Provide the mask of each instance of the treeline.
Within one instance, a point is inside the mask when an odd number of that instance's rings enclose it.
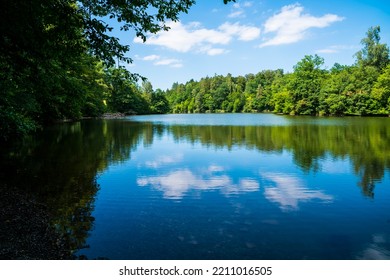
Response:
[[[98,114],[87,114],[87,116],[96,116],[104,112],[118,112],[130,115],[133,114],[161,114],[169,112],[169,104],[163,92],[159,89],[155,91],[149,81],[144,80],[140,86],[137,82],[127,70],[123,68],[110,68],[105,71],[104,76],[103,83],[105,90],[104,99],[99,101],[105,105],[102,111],[98,112]]]
[[[207,78],[182,84],[175,84],[169,91],[154,90],[149,82],[144,80],[141,86],[137,83],[143,78],[129,72],[123,67],[115,66],[132,60],[125,55],[131,47],[120,44],[119,39],[111,35],[112,27],[102,19],[118,20],[122,30],[134,30],[137,36],[145,40],[148,33],[154,33],[169,28],[164,24],[169,20],[178,20],[179,13],[186,12],[194,4],[193,0],[168,1],[163,0],[145,1],[32,0],[28,1],[17,0],[0,3],[0,141],[27,134],[46,124],[60,120],[99,116],[106,112],[120,112],[128,114],[214,112],[258,112],[267,111],[286,114],[305,115],[389,115],[390,80],[389,51],[388,45],[380,43],[380,27],[370,28],[362,41],[363,49],[356,54],[356,63],[351,66],[336,65],[330,70],[323,69],[323,59],[318,56],[305,56],[294,68],[293,73],[285,73],[281,70],[269,71],[237,77],[230,75]],[[154,8],[157,12],[153,14],[146,13]]]
[[[285,73],[281,70],[265,70],[256,74],[234,77],[230,74],[223,76],[219,75],[203,78],[199,81],[192,80],[184,84],[175,83],[170,90],[165,91],[171,107],[171,112],[176,113],[234,112],[271,112],[294,115],[388,115],[390,111],[390,68],[389,49],[387,45],[380,43],[380,26],[369,28],[362,42],[363,48],[356,55],[356,63],[351,66],[336,64],[329,70],[323,69],[324,59],[316,55],[307,55],[295,65],[293,73]]]
[[[123,68],[115,67],[119,62],[128,63],[132,60],[125,55],[131,47],[121,44],[119,40],[110,33],[114,29],[109,21],[118,21],[121,30],[133,30],[137,36],[145,40],[147,34],[167,29],[166,22],[170,20],[176,21],[180,12],[187,12],[195,2],[191,0],[167,1],[163,0],[149,1],[99,1],[77,0],[15,0],[1,2],[0,9],[0,140],[11,139],[16,136],[25,135],[48,123],[65,119],[78,119],[84,116],[92,117],[98,116],[107,111],[130,113],[146,113],[165,112],[166,103],[162,100],[160,92],[153,94],[136,85],[139,76],[130,73]]]

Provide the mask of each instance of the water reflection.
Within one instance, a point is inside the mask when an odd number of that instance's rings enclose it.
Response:
[[[145,162],[145,166],[151,168],[158,168],[167,164],[177,163],[182,161],[183,159],[183,154],[176,154],[174,155],[162,155],[157,157],[157,159]]]
[[[105,212],[96,208],[96,197],[118,212],[106,213],[118,221],[110,220],[110,225],[118,224],[118,229],[111,239],[115,240],[121,231],[132,237],[134,245],[147,235],[156,243],[162,238],[148,234],[157,228],[166,235],[176,230],[186,241],[203,244],[201,240],[214,240],[217,246],[208,250],[222,258],[230,251],[242,253],[246,258],[300,258],[304,257],[304,252],[293,254],[287,249],[279,251],[289,255],[271,254],[273,238],[284,239],[286,227],[299,245],[310,247],[320,246],[302,233],[305,229],[313,234],[316,228],[324,227],[322,231],[331,236],[335,230],[326,227],[333,222],[342,228],[345,223],[335,213],[341,213],[354,219],[366,216],[367,224],[375,222],[376,232],[385,232],[379,235],[371,232],[368,225],[361,229],[362,222],[351,222],[354,234],[360,231],[371,238],[364,250],[347,252],[343,258],[389,258],[389,223],[383,222],[389,194],[384,186],[388,186],[390,166],[390,119],[322,119],[314,119],[288,118],[286,122],[278,116],[266,115],[272,122],[242,126],[239,115],[234,115],[235,125],[219,124],[199,125],[204,122],[199,118],[197,125],[166,122],[153,123],[147,116],[130,120],[89,121],[60,125],[44,131],[9,148],[2,147],[0,155],[0,179],[7,184],[21,188],[39,197],[53,212],[53,224],[70,243],[73,251],[87,246],[97,220],[102,220]],[[178,219],[179,214],[193,208],[200,213],[215,211],[202,223],[203,229],[195,229],[191,223],[198,222]],[[315,213],[328,221],[323,226],[317,218],[310,218],[310,207],[319,207],[332,205],[333,212],[328,215],[326,211]],[[109,191],[104,178],[113,174],[114,169],[125,173],[109,183],[111,188],[120,193],[111,193],[114,203],[104,197]],[[302,220],[294,220],[294,226],[287,225],[284,219],[293,213],[302,216]],[[229,247],[236,238],[243,238],[243,247],[251,251]],[[374,203],[360,206],[362,194]],[[136,232],[119,227],[124,224],[130,224],[140,232]],[[152,190],[161,195],[162,200],[151,200]],[[120,220],[118,213],[122,213],[125,205],[129,205],[125,216]],[[173,248],[183,248],[173,241],[165,240]],[[179,201],[184,209],[166,203]],[[321,258],[321,252],[314,253],[309,258]],[[151,250],[145,252],[145,259],[155,253]],[[219,203],[225,206],[226,210],[216,210]],[[204,196],[215,200],[199,202]],[[133,202],[119,203],[119,197]],[[198,258],[205,249],[191,256]],[[207,227],[211,237],[202,232]],[[178,224],[191,224],[181,229]],[[161,252],[168,248],[159,244]],[[312,228],[305,228],[308,219]],[[186,230],[193,230],[184,238]],[[190,201],[194,198],[198,199],[197,204]],[[308,238],[311,245],[304,245]],[[223,251],[218,255],[216,247]]]
[[[354,120],[350,125],[343,120],[341,124],[332,126],[317,124],[309,124],[277,126],[177,126],[167,126],[168,130],[178,142],[185,140],[191,143],[200,143],[207,147],[225,148],[229,150],[240,148],[269,152],[281,153],[285,151],[290,151],[296,165],[306,172],[312,171],[317,172],[321,170],[321,161],[328,156],[343,160],[347,158],[351,164],[355,174],[360,177],[359,186],[367,197],[374,197],[375,184],[381,181],[386,171],[390,171],[390,119],[376,119],[377,122],[360,118],[360,124]]]
[[[385,234],[381,233],[383,234],[374,234],[372,237],[372,243],[369,244],[362,252],[358,254],[357,259],[368,260],[389,260],[390,258],[390,236],[389,234]]]
[[[198,191],[219,189],[222,194],[227,195],[237,194],[245,192],[259,191],[259,184],[254,178],[241,178],[238,184],[234,183],[231,177],[223,173],[223,167],[212,165],[205,170],[201,170],[197,172],[194,172],[188,169],[176,170],[167,174],[159,176],[141,177],[137,179],[137,184],[143,187],[147,186],[152,187],[163,192],[164,198],[173,199],[182,199],[186,194],[192,190]]]
[[[0,155],[0,179],[6,185],[17,187],[30,193],[48,206],[53,217],[52,224],[67,242],[72,251],[87,246],[85,243],[95,219],[92,215],[94,208],[95,198],[99,188],[96,175],[106,170],[111,163],[122,162],[131,158],[131,150],[136,148],[142,137],[142,130],[140,126],[125,122],[87,121],[86,122],[68,123],[51,127],[31,137],[15,143],[12,147],[2,148]]]
[[[291,175],[278,173],[269,173],[267,174],[263,174],[263,177],[267,179],[270,183],[265,188],[265,197],[269,200],[278,203],[283,211],[299,210],[299,206],[298,204],[302,202],[306,202],[312,200],[317,200],[328,203],[334,199],[333,196],[325,194],[323,191],[310,188],[306,187],[302,180]]]

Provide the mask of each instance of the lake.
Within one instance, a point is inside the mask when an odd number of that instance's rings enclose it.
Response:
[[[295,259],[390,259],[390,118],[366,118],[354,117],[332,118],[279,116],[271,114],[193,114],[189,115],[166,115],[134,116],[113,120],[90,120],[53,126],[8,149],[0,162],[9,182],[39,196],[54,213],[53,224],[73,246],[76,255],[92,259]]]

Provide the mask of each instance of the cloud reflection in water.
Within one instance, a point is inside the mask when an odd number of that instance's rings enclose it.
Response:
[[[279,204],[281,210],[285,211],[298,210],[299,208],[298,204],[301,202],[317,199],[322,201],[329,202],[333,200],[332,196],[326,194],[319,190],[313,190],[306,187],[304,182],[298,178],[294,177],[295,176],[279,173],[266,173],[261,176],[268,181],[269,181],[269,185],[265,185],[265,197],[270,201],[275,202]]]
[[[153,168],[158,168],[165,165],[180,162],[183,160],[184,155],[182,154],[177,154],[175,155],[162,155],[158,157],[155,160],[151,161],[146,161],[145,163],[146,167]]]
[[[208,190],[219,189],[223,194],[228,195],[246,192],[258,191],[260,187],[258,181],[252,178],[243,178],[239,180],[238,184],[234,183],[232,179],[227,175],[222,173],[224,169],[220,166],[212,165],[202,172],[196,173],[187,168],[173,171],[167,174],[159,176],[141,177],[137,179],[137,184],[140,186],[150,186],[163,192],[164,198],[171,199],[181,199],[191,190]]]
[[[385,234],[374,234],[372,237],[372,243],[369,244],[357,257],[357,259],[370,260],[389,260],[390,258],[390,236]]]

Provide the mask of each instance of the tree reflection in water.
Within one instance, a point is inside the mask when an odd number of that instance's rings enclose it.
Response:
[[[349,159],[356,175],[360,177],[359,186],[366,197],[374,198],[375,184],[382,179],[386,171],[390,171],[390,127],[388,120],[372,119],[355,120],[341,125],[323,125],[307,123],[275,126],[177,125],[146,122],[135,122],[127,120],[91,120],[74,123],[59,124],[20,142],[14,144],[12,148],[3,149],[1,156],[1,179],[10,185],[18,187],[35,195],[48,206],[53,216],[52,224],[71,245],[72,251],[84,247],[89,233],[93,226],[93,219],[94,200],[99,189],[97,178],[108,166],[131,159],[131,153],[140,145],[151,146],[155,137],[161,137],[166,133],[171,134],[176,141],[185,141],[189,143],[200,143],[205,146],[230,150],[236,148],[275,153],[290,152],[296,165],[306,172],[322,170],[321,160],[327,156],[337,159]],[[243,186],[237,184],[237,189],[259,187],[251,182],[242,182]],[[192,182],[201,188],[202,178],[194,177]],[[139,185],[150,183],[144,180],[157,180],[157,178],[141,179]],[[313,194],[325,200],[330,199],[326,194]],[[267,193],[271,198],[276,195],[270,188]],[[287,201],[285,207],[294,207],[293,202]],[[170,197],[180,195],[176,193],[166,193]],[[159,162],[150,162],[151,167]],[[161,158],[163,162],[171,159]],[[190,172],[188,169],[181,172]]]

